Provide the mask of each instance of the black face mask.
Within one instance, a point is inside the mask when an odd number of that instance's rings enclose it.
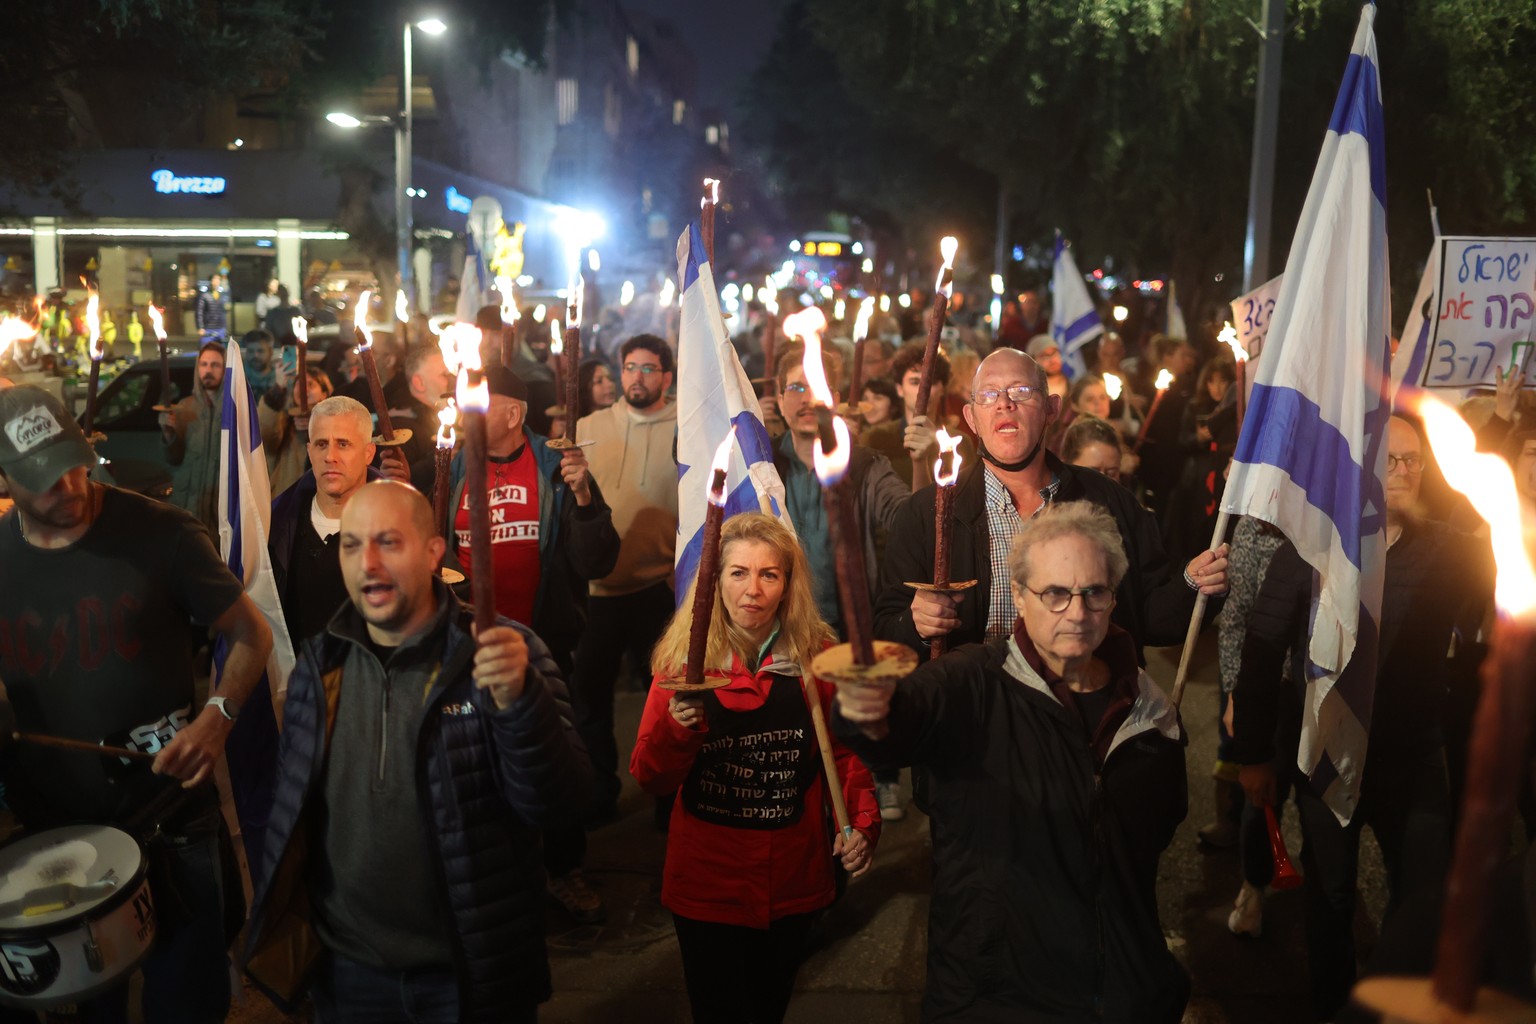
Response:
[[[983,459],[1000,470],[1007,472],[1017,472],[1029,467],[1039,455],[1043,445],[1043,434],[1030,451],[1021,459],[1012,463],[1004,463],[998,460],[987,448],[978,435],[977,440],[978,452]]]

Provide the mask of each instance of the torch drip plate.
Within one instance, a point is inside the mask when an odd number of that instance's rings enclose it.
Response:
[[[412,437],[412,431],[408,428],[396,427],[392,438],[386,438],[381,435],[372,438],[372,443],[378,447],[401,447]]]
[[[93,430],[89,437],[86,439],[88,443],[94,446],[107,440],[107,435],[97,430]]]
[[[559,451],[589,447],[595,444],[596,441],[574,442],[565,437],[553,438],[546,441],[547,446],[550,450]]]
[[[979,582],[973,579],[965,581],[952,581],[946,584],[938,584],[908,581],[904,585],[912,589],[923,592],[929,592],[948,593],[965,591],[975,586]]]
[[[447,567],[441,567],[438,572],[438,576],[442,579],[444,583],[451,586],[461,583],[466,579],[465,575],[457,570]]]
[[[1471,1012],[1462,1014],[1441,1003],[1434,994],[1431,980],[1426,978],[1392,977],[1375,977],[1363,980],[1356,985],[1353,994],[1354,1002],[1383,1014],[1385,1021],[1412,1024],[1508,1024],[1533,1020],[1533,1008],[1520,1000],[1486,987],[1479,989]]]
[[[812,662],[812,671],[819,678],[841,685],[883,684],[900,680],[916,669],[919,660],[917,653],[904,645],[889,641],[873,640],[875,661],[873,665],[863,666],[855,664],[852,644],[843,643],[830,648],[818,655]]]
[[[175,411],[175,407],[166,405],[156,404],[151,407],[153,411],[165,413]]]
[[[722,688],[730,683],[730,677],[721,675],[712,677],[706,674],[702,683],[698,684],[691,684],[686,681],[686,676],[679,676],[658,680],[654,685],[660,688],[675,692],[702,692]]]

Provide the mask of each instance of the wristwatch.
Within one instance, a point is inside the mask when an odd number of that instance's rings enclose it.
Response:
[[[207,706],[215,707],[228,721],[233,722],[237,719],[240,709],[238,702],[232,698],[220,696],[213,696],[208,699]]]

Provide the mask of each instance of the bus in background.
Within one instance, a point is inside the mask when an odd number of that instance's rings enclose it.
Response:
[[[857,298],[864,296],[867,284],[872,278],[874,252],[872,244],[855,238],[845,233],[812,231],[791,240],[789,244],[790,256],[786,268],[791,270],[791,287],[818,294],[823,298],[838,296]]]

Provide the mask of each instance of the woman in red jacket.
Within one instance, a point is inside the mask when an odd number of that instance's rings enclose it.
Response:
[[[719,583],[706,648],[706,676],[727,681],[720,688],[694,695],[677,694],[653,685],[641,722],[630,769],[645,790],[657,796],[676,792],[663,877],[662,902],[673,913],[695,1024],[782,1021],[807,936],[818,913],[833,902],[835,890],[833,858],[856,875],[866,870],[881,827],[872,778],[861,762],[833,739],[838,778],[854,828],[851,840],[832,833],[824,773],[806,695],[813,693],[828,716],[834,689],[817,681],[801,684],[811,658],[834,640],[833,633],[818,615],[804,555],[791,531],[770,516],[745,512],[728,519],[722,529]],[[657,679],[684,674],[693,602],[691,587],[652,656]]]

